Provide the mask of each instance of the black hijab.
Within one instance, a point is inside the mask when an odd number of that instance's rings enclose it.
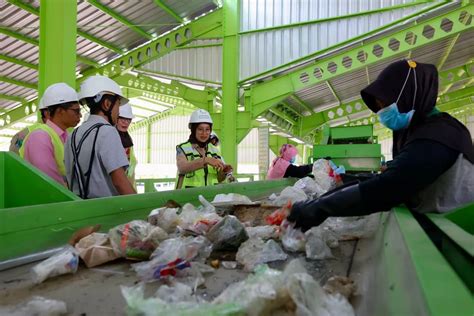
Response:
[[[133,141],[128,131],[124,132],[117,130],[120,136],[122,144],[124,148],[128,148],[133,146]]]
[[[209,137],[207,141],[203,142],[199,141],[196,137],[196,131],[198,126],[204,123],[191,123],[190,125],[191,133],[189,137],[188,141],[193,144],[197,144],[199,147],[204,148],[207,146],[210,141],[211,138]],[[212,133],[212,124],[208,124],[210,127]]]
[[[393,157],[397,156],[404,146],[417,139],[428,139],[436,141],[463,154],[470,161],[474,164],[474,149],[469,131],[462,123],[446,113],[434,113],[434,109],[438,95],[438,73],[436,67],[430,64],[416,63],[416,67],[412,68],[404,89],[397,103],[399,113],[406,113],[414,108],[415,112],[408,128],[393,132]],[[387,106],[397,101],[410,69],[408,60],[401,60],[391,64],[382,71],[374,82],[361,91],[362,98],[368,107],[375,113],[379,110],[374,99],[379,99]],[[415,91],[416,89],[416,97],[414,101]]]

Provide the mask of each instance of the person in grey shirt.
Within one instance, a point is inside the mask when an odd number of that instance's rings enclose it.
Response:
[[[120,86],[111,79],[103,76],[93,76],[86,79],[81,85],[81,89],[78,95],[81,102],[90,108],[90,117],[69,136],[65,145],[65,162],[67,178],[70,189],[83,199],[95,198],[136,193],[126,176],[126,170],[129,164],[122,145],[119,134],[114,126],[117,122],[119,111],[119,106],[129,102],[122,94]]]

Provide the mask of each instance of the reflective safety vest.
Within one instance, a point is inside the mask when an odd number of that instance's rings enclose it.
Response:
[[[213,185],[218,183],[218,173],[216,169],[211,166],[204,166],[206,167],[184,174],[178,174],[176,184],[176,188],[196,187],[203,186]],[[203,158],[200,153],[196,150],[190,142],[186,142],[181,144],[176,147],[179,148],[183,151],[185,155],[187,160],[190,161]],[[209,143],[206,150],[206,157],[211,157],[221,159],[220,152],[218,148]]]
[[[48,133],[50,137],[53,147],[56,164],[57,164],[59,173],[63,176],[66,176],[66,173],[64,161],[64,145],[59,136],[51,127],[46,124],[38,124],[34,129],[30,129],[30,131],[23,141],[23,145],[20,148],[19,152],[21,158],[24,158],[25,145],[32,132],[36,130],[42,130]]]
[[[125,151],[129,162],[129,166],[126,172],[127,177],[134,188],[136,188],[135,175],[135,170],[138,162],[137,161],[134,151],[133,146],[128,148]]]

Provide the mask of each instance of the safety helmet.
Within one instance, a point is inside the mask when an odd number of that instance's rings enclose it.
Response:
[[[45,109],[51,106],[72,102],[79,102],[78,96],[75,90],[71,87],[65,83],[56,83],[51,85],[47,87],[42,96],[39,103],[39,110]]]
[[[97,102],[101,99],[103,95],[109,92],[114,94],[120,96],[120,105],[124,105],[130,101],[124,96],[120,87],[115,81],[107,77],[99,75],[89,77],[82,82],[78,96],[81,101],[86,98],[96,97],[95,101]]]
[[[119,117],[125,118],[128,119],[132,119],[134,118],[131,105],[128,103],[127,103],[123,105],[119,108]]]
[[[199,110],[196,110],[191,114],[189,122],[188,127],[191,128],[191,124],[198,123],[207,123],[212,125],[213,123],[212,119],[208,111],[201,109],[197,109]]]

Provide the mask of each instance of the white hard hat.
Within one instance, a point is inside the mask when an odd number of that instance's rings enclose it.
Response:
[[[134,118],[131,105],[128,103],[125,104],[119,108],[119,117],[125,118],[128,119],[132,119]]]
[[[56,83],[51,85],[45,90],[41,99],[39,103],[39,109],[41,110],[51,106],[72,102],[79,102],[78,96],[75,90],[71,87],[65,83]]]
[[[191,124],[196,123],[206,123],[213,124],[212,118],[211,117],[208,111],[201,109],[197,109],[199,110],[196,110],[191,114],[188,126],[190,129]]]
[[[105,94],[108,92],[112,93],[121,97],[121,106],[129,102],[128,98],[125,98],[119,85],[113,80],[107,77],[99,75],[89,77],[82,82],[80,90],[78,94],[80,100],[91,97],[94,97],[101,94]]]

